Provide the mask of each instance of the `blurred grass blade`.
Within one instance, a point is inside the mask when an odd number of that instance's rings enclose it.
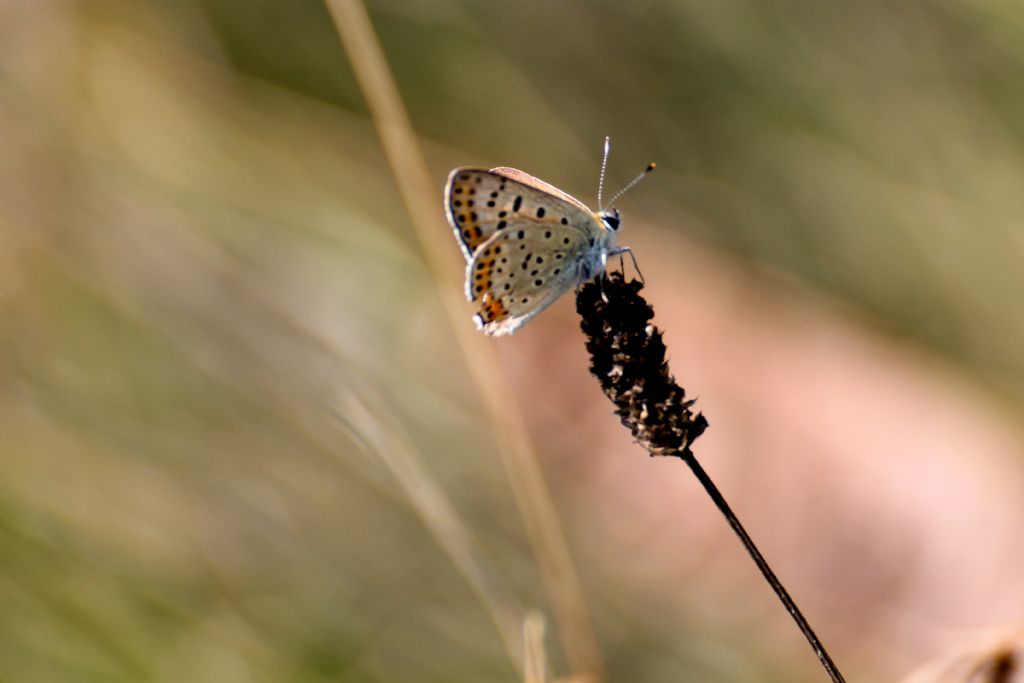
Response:
[[[487,566],[477,544],[442,489],[431,476],[412,440],[403,430],[398,420],[389,418],[385,402],[364,385],[358,391],[351,389],[340,396],[336,416],[342,429],[387,467],[409,498],[417,514],[481,600],[498,629],[512,661],[520,667],[520,654],[523,650],[519,629],[525,610],[497,572]]]
[[[524,657],[524,683],[546,683],[547,660],[544,646],[545,626],[543,615],[537,612],[532,612],[527,615],[523,625]]]

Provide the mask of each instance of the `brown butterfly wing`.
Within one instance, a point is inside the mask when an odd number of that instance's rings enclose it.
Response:
[[[467,267],[467,297],[479,305],[475,319],[478,327],[488,334],[498,336],[512,333],[578,283],[581,278],[581,265],[588,250],[593,248],[587,232],[559,223],[546,225],[524,222],[499,231],[477,250]]]
[[[467,261],[471,260],[475,251],[496,233],[511,226],[527,224],[537,225],[570,226],[586,231],[593,230],[595,223],[600,224],[595,214],[577,200],[546,183],[515,169],[501,168],[489,170],[474,168],[455,168],[449,177],[445,192],[445,202],[447,216]]]
[[[591,213],[590,209],[577,199],[561,190],[543,181],[520,170],[509,167],[498,167],[490,170],[490,172],[515,181],[532,188],[539,190],[544,193],[556,196],[573,205],[584,212]]]

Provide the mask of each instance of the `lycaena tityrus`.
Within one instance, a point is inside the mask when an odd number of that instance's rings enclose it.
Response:
[[[602,208],[600,196],[609,146],[607,138],[598,194],[599,211],[595,212],[570,195],[517,169],[501,167],[488,170],[468,167],[456,168],[450,174],[445,190],[446,214],[467,261],[466,297],[480,306],[474,318],[479,329],[490,335],[499,336],[513,333],[570,289],[600,273],[604,268],[608,257],[629,252],[629,248],[616,246],[617,231],[621,228],[620,214],[615,208]],[[652,164],[610,200],[610,205],[653,168]]]

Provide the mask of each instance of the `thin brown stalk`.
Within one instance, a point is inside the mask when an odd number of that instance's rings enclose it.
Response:
[[[508,397],[514,396],[494,352],[467,323],[458,276],[465,270],[443,221],[439,189],[433,181],[381,47],[363,4],[358,0],[325,0],[370,110],[402,198],[439,289],[440,298],[495,431],[495,441],[524,523],[569,663],[572,671],[589,673],[594,680],[604,680],[603,663],[582,590],[553,504],[517,404]]]

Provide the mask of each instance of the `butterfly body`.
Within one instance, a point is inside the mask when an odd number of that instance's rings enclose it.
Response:
[[[603,271],[609,255],[622,253],[615,241],[621,218],[616,210],[594,212],[572,196],[521,171],[509,168],[482,169],[465,167],[452,170],[445,191],[446,214],[467,260],[466,297],[479,306],[474,318],[479,329],[487,334],[497,336],[511,334],[569,290]]]

